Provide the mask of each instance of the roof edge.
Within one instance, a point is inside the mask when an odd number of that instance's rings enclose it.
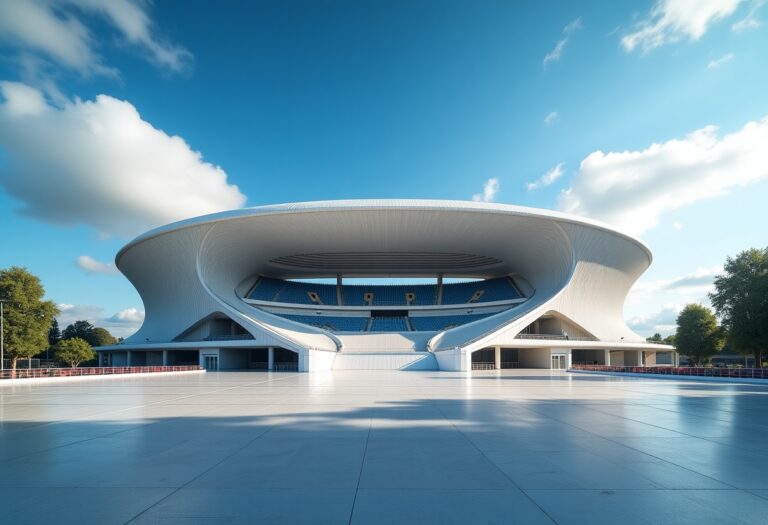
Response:
[[[624,238],[639,246],[646,253],[650,265],[653,259],[651,251],[644,242],[633,236],[603,222],[584,217],[546,209],[506,204],[453,200],[397,199],[357,199],[298,202],[249,207],[208,214],[170,223],[150,230],[134,238],[121,248],[116,255],[115,260],[116,266],[125,252],[143,242],[162,235],[185,229],[215,222],[233,220],[251,216],[317,212],[327,211],[403,209],[445,211],[461,211],[494,212],[512,215],[553,219],[578,225],[587,226],[608,232]]]

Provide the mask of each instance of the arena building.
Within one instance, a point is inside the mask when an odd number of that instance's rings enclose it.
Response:
[[[339,369],[465,370],[511,368],[564,369],[575,363],[647,366],[676,360],[672,347],[652,344],[625,326],[622,309],[629,289],[651,263],[652,255],[643,243],[604,224],[551,211],[490,203],[413,200],[363,200],[298,203],[242,209],[194,218],[155,229],[133,240],[117,254],[116,264],[138,290],[147,312],[141,330],[118,345],[98,348],[101,366],[199,364],[209,369],[258,369],[312,371]]]

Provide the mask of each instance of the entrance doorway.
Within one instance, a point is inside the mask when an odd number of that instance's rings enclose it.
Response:
[[[218,371],[218,355],[203,355],[203,364],[204,368],[208,371]]]
[[[566,354],[554,354],[551,356],[552,364],[551,369],[562,370],[566,369]]]

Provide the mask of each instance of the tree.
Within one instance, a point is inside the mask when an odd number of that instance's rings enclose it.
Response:
[[[66,327],[62,334],[62,339],[66,339],[79,338],[88,341],[92,336],[93,331],[95,327],[89,322],[85,320],[77,320]]]
[[[95,358],[96,354],[89,343],[81,338],[75,337],[76,338],[66,339],[59,342],[56,353],[58,359],[68,364],[73,368],[77,367],[81,362]]]
[[[79,338],[84,340],[92,346],[102,346],[115,344],[117,341],[106,329],[94,326],[89,322],[85,320],[78,320],[64,328],[62,339],[66,339]]]
[[[698,304],[689,304],[679,314],[677,320],[677,332],[675,336],[675,346],[680,353],[690,357],[695,367],[699,366],[703,360],[707,360],[713,355],[720,351],[723,345],[724,339],[723,331],[718,327],[716,318],[710,309]]]
[[[62,336],[57,319],[54,317],[50,328],[48,332],[48,343],[49,347],[55,346],[61,340]]]
[[[109,331],[104,328],[100,327],[96,327],[92,332],[91,336],[91,340],[87,341],[93,346],[104,346],[116,344],[117,340]]]
[[[647,338],[647,342],[660,343],[664,342],[660,333],[656,333],[651,337]]]
[[[39,279],[24,268],[18,267],[0,270],[0,297],[8,302],[4,305],[4,339],[5,353],[11,360],[11,368],[15,371],[18,358],[30,358],[46,347],[48,342],[47,337],[54,315],[58,315],[58,310],[53,302],[43,300],[44,289]]]
[[[754,355],[756,367],[762,368],[762,355],[764,350],[768,348],[768,248],[762,250],[752,249],[741,252],[734,258],[727,258],[723,273],[717,276],[714,281],[715,291],[709,295],[713,305],[727,331],[729,342],[737,352]]]

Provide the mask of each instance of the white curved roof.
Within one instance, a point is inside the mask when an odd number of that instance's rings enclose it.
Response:
[[[623,237],[643,249],[647,255],[649,265],[652,260],[651,251],[642,241],[607,224],[591,219],[550,210],[497,203],[489,203],[466,201],[405,199],[359,199],[357,200],[340,200],[288,203],[253,207],[227,211],[191,218],[159,227],[140,235],[131,241],[118,252],[115,260],[118,265],[123,254],[132,247],[148,239],[172,232],[206,224],[222,222],[250,217],[305,214],[303,213],[397,210],[417,210],[428,213],[463,212],[486,213],[490,215],[503,215],[554,220],[560,222],[587,226]],[[425,239],[424,252],[430,252],[429,239]],[[453,239],[457,245],[461,245],[461,239]],[[344,221],[343,215],[339,215],[340,221]],[[493,244],[494,240],[489,238],[488,243]]]

